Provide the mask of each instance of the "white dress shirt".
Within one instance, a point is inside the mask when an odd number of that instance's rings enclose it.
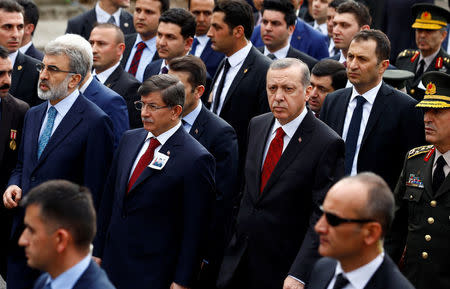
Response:
[[[115,70],[120,64],[120,61],[113,66],[107,69],[102,72],[97,74],[95,70],[94,69],[93,75],[97,76],[98,80],[103,84]]]
[[[115,25],[119,27],[120,27],[120,20],[121,8],[120,8],[115,12],[112,15],[107,12],[101,8],[98,2],[97,3],[95,7],[95,11],[96,15],[97,23],[107,23],[111,16],[113,16],[115,20]]]
[[[333,40],[331,36],[329,39],[329,44],[328,48],[329,54],[330,57],[335,55],[335,50],[334,52],[335,45]]]
[[[209,37],[205,34],[206,35],[196,36],[195,37],[198,41],[199,42],[196,48],[194,55],[198,57],[200,57],[207,44],[209,40]]]
[[[18,51],[9,54],[8,56],[10,59],[12,63],[12,64],[14,68],[15,61],[17,57],[19,50],[16,50]]]
[[[34,43],[31,41],[28,42],[28,43],[23,46],[19,48],[19,51],[24,54],[25,54],[29,47],[32,47],[30,46]]]
[[[367,284],[373,275],[375,273],[382,263],[384,258],[384,252],[382,252],[374,259],[370,262],[352,271],[345,273],[343,270],[339,261],[336,266],[335,273],[333,278],[328,285],[327,289],[332,289],[335,283],[337,275],[341,273],[346,277],[349,282],[343,289],[363,289]]]
[[[146,151],[149,146],[150,142],[150,138],[154,137],[158,140],[160,144],[159,146],[155,148],[154,155],[156,155],[156,154],[165,143],[178,129],[181,125],[181,121],[179,121],[174,127],[170,129],[156,137],[150,132],[148,132],[148,134],[140,151],[135,160],[131,171],[129,177],[128,181],[130,179],[139,161],[142,156]]]
[[[147,66],[152,60],[156,52],[156,36],[146,41],[144,41],[146,46],[143,50],[135,76],[140,82],[143,82],[144,71]],[[129,72],[128,71],[130,67],[136,51],[137,49],[137,44],[142,41],[143,41],[140,35],[141,34],[137,34],[136,40],[131,51],[129,56],[125,67],[125,71]]]
[[[231,85],[238,72],[242,66],[252,47],[252,43],[249,41],[246,46],[239,50],[229,57],[227,58],[230,64],[229,70],[226,76],[225,82],[220,97],[220,102],[217,111],[217,115],[220,115],[221,110],[226,96]],[[216,91],[222,77],[223,72],[225,68],[223,66],[214,84],[212,92],[212,98],[211,111],[213,111]]]
[[[51,135],[53,135],[53,134],[63,119],[74,103],[79,95],[79,92],[76,88],[73,92],[59,102],[53,106],[56,109],[57,113],[55,117],[55,119]],[[47,107],[46,116],[45,114],[44,120],[41,126],[39,137],[40,138],[47,123],[48,117],[48,111],[51,106],[52,106],[49,101],[46,102],[48,103]]]
[[[184,122],[183,127],[185,130],[185,131],[189,133],[196,119],[200,113],[202,108],[202,102],[200,101],[199,100],[198,104],[195,109],[185,116],[183,118]]]
[[[51,276],[47,272],[47,279],[45,284],[51,283],[50,285],[51,289],[70,289],[74,287],[76,283],[89,266],[92,257],[89,253],[88,255],[75,265],[52,280]]]
[[[428,57],[423,57],[422,54],[420,54],[418,64],[416,68],[416,73],[420,66],[420,61],[423,59],[425,62],[424,69],[424,73],[427,70],[430,65],[435,65],[432,62],[439,52],[439,50],[436,51],[436,52],[431,55],[427,56]]]
[[[280,49],[273,53],[271,54],[275,55],[276,59],[282,59],[287,57],[287,53],[288,53],[290,47],[290,43],[289,42],[286,46]],[[271,53],[267,48],[268,47],[264,46],[264,55],[266,56]]]
[[[79,87],[79,91],[82,93],[84,93],[88,86],[89,86],[93,79],[93,75],[91,74],[84,84],[82,85],[84,86]]]
[[[313,28],[318,31],[320,31],[323,35],[328,36],[327,23],[328,22],[325,22],[321,24],[319,24],[315,21],[314,20]]]
[[[351,175],[357,175],[357,162],[361,144],[362,140],[372,107],[379,90],[382,84],[381,80],[376,86],[362,95],[366,100],[363,106],[362,118],[359,132],[355,154],[352,166]],[[354,87],[351,96],[347,110],[342,134],[344,141],[346,140],[348,131],[353,113],[356,107],[357,103],[356,97],[361,94],[358,93]]]
[[[450,161],[450,151],[447,151],[447,152],[443,154],[441,153],[436,149],[435,151],[435,155],[433,164],[432,173],[434,177],[434,172],[437,166],[437,159],[442,155],[446,163],[443,168],[445,176],[446,176],[449,174],[450,170],[450,165],[449,167]]]

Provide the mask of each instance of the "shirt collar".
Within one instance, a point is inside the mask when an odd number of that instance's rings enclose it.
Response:
[[[297,129],[300,125],[305,117],[307,113],[307,110],[304,106],[303,110],[296,118],[284,125],[281,125],[278,120],[276,118],[271,133],[274,134],[279,127],[283,127],[282,128],[286,135],[290,138],[292,138]]]
[[[450,167],[450,151],[445,152],[444,154],[440,153],[437,149],[435,149],[435,153],[436,153],[433,164],[433,166],[435,165],[438,158],[442,155],[444,158],[448,166],[449,165]]]
[[[26,53],[26,52],[33,43],[34,42],[30,41],[28,43],[23,46],[19,48],[19,51],[24,54]]]
[[[52,280],[48,272],[48,277],[46,283],[47,284],[51,281],[51,289],[56,289],[73,288],[76,283],[81,276],[86,270],[90,264],[91,256],[89,253],[88,255],[75,265],[58,276]]]
[[[342,63],[344,63],[346,60],[346,58],[345,58],[343,53],[342,50],[339,51],[340,55],[339,62]]]
[[[194,37],[197,38],[199,42],[199,44],[202,44],[200,45],[205,46],[208,41],[209,41],[209,37],[205,34],[206,35],[196,36]]]
[[[229,57],[228,58],[229,64],[230,62],[230,67],[234,67],[238,65],[244,61],[249,53],[252,47],[252,44],[249,40],[247,44],[247,45],[239,50]]]
[[[14,68],[15,61],[19,52],[19,50],[18,50],[14,52],[9,54],[9,57],[12,63],[12,64]]]
[[[384,258],[384,251],[378,255],[378,256],[368,263],[352,271],[345,273],[342,268],[340,262],[338,261],[336,266],[335,275],[336,276],[341,273],[347,278],[349,282],[354,288],[359,289],[363,289],[367,284],[372,276],[376,271],[382,263]]]
[[[104,23],[108,22],[109,18],[112,16],[113,16],[118,27],[119,26],[120,20],[121,7],[115,12],[111,15],[100,7],[98,1],[95,7],[95,11],[98,24],[99,23]]]
[[[183,116],[183,120],[189,124],[191,126],[193,126],[193,124],[198,116],[202,108],[202,103],[203,102],[199,101],[197,107],[192,111],[184,117]]]
[[[120,64],[120,61],[113,66],[100,73],[97,74],[95,70],[94,70],[93,74],[96,75],[100,82],[103,84],[108,78],[115,70]]]
[[[149,49],[151,51],[156,51],[156,36],[147,40],[148,41],[143,41],[139,33],[138,32],[134,46],[136,49],[139,42],[140,43],[142,40],[146,45],[146,49]]]
[[[168,130],[156,137],[150,132],[148,132],[146,139],[146,141],[151,138],[154,137],[158,140],[162,147],[168,139],[179,129],[181,125],[181,121],[179,121],[174,127]]]
[[[350,102],[354,100],[358,95],[362,95],[366,100],[368,102],[369,102],[372,106],[374,102],[380,88],[381,88],[382,82],[381,80],[377,85],[365,93],[363,94],[359,94],[356,90],[354,86],[353,85],[352,91],[352,95],[350,101]]]
[[[278,59],[282,59],[287,57],[287,54],[289,50],[290,46],[289,42],[286,46],[278,50],[273,53],[276,57]],[[266,55],[266,56],[271,53],[267,48],[268,47],[264,46],[264,55]]]
[[[93,79],[93,75],[91,74],[89,78],[87,80],[83,85],[83,86],[78,89],[83,93],[84,93],[88,86],[89,86]]]
[[[440,49],[439,48],[436,52],[431,55],[427,56],[428,57],[423,57],[421,52],[420,54],[419,61],[419,64],[422,59],[424,59],[425,63],[425,67],[427,67],[431,64],[433,60],[437,55],[439,53]]]
[[[53,106],[60,115],[65,116],[72,106],[73,104],[76,100],[80,93],[76,88],[73,92]],[[47,111],[48,113],[48,109],[52,106],[50,102],[51,101],[47,101]]]
[[[324,34],[325,31],[327,34],[327,24],[326,22],[321,24],[318,24],[315,19],[313,26],[313,28],[317,30],[318,26],[320,29],[322,34]]]

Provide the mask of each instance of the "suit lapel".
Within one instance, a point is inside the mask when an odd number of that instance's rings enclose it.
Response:
[[[211,40],[209,39],[204,49],[203,50],[201,55],[200,57],[205,63],[208,61],[206,61],[212,52],[213,51],[211,47]]]
[[[115,83],[119,80],[121,73],[121,71],[124,69],[119,65],[111,74],[106,80],[103,84],[109,88],[113,87]]]
[[[11,91],[16,91],[24,71],[23,67],[25,59],[25,56],[19,51],[16,58],[13,69],[13,76],[11,80],[10,92]]]
[[[98,86],[101,84],[94,78],[93,78],[91,82],[86,89],[84,93],[85,93],[85,97],[87,98],[98,106],[98,99],[96,96],[99,92],[100,91]]]
[[[200,138],[204,131],[204,128],[206,120],[204,117],[205,112],[206,108],[203,104],[200,112],[193,124],[189,133],[192,136],[197,140]]]
[[[298,154],[305,146],[310,140],[315,126],[314,120],[315,116],[308,110],[305,117],[291,139],[289,143],[275,167],[260,197],[264,197],[277,180],[297,156]]]
[[[129,37],[125,37],[125,50],[122,57],[121,61],[121,65],[124,70],[126,66],[126,64],[130,55],[135,42],[137,37],[137,36],[136,32],[135,34],[131,34]]]
[[[13,108],[11,106],[11,96],[8,94],[6,97],[1,100],[2,101],[1,106],[1,112],[0,133],[0,144],[5,144],[10,134],[11,125]],[[5,149],[5,145],[0,145],[0,160],[3,160],[4,153]]]
[[[361,143],[361,147],[363,146],[367,138],[371,131],[375,126],[382,113],[386,107],[386,101],[390,96],[392,93],[387,86],[383,83],[379,90],[372,107],[366,127],[364,133],[363,138]]]
[[[337,111],[338,112],[337,121],[338,126],[337,129],[338,133],[342,138],[344,124],[348,106],[349,104],[352,93],[352,89],[348,89],[346,95],[344,95],[345,99],[345,101],[336,101],[336,106],[332,109]]]
[[[423,177],[423,181],[425,188],[425,192],[431,200],[432,198],[433,200],[432,180],[432,169],[434,161],[435,156],[434,152],[433,155],[429,160],[424,162],[422,169],[423,171],[422,175]]]
[[[33,119],[30,119],[29,123],[34,124],[35,124],[31,131],[32,149],[31,151],[34,164],[35,163],[37,163],[37,154],[39,137],[40,129],[41,129],[46,112],[47,111],[48,101],[46,101],[38,107],[37,112],[28,116]]]

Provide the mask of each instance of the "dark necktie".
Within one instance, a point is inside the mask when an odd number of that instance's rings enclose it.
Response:
[[[107,23],[113,24],[116,25],[116,22],[114,16],[112,16],[108,19]]]
[[[150,139],[150,143],[147,149],[143,155],[141,157],[138,162],[138,163],[135,168],[129,181],[127,189],[127,193],[129,192],[140,175],[148,165],[153,158],[155,149],[160,145],[160,142],[154,137]]]
[[[357,104],[354,110],[348,130],[346,139],[345,144],[346,151],[345,152],[345,174],[348,175],[351,173],[353,161],[355,156],[356,149],[361,123],[362,118],[363,106],[366,101],[366,99],[360,95],[356,97],[357,101]]]
[[[230,64],[228,60],[229,59],[225,59],[224,69],[223,72],[222,77],[219,83],[216,91],[214,100],[213,113],[217,114],[217,111],[220,103],[220,99],[225,82],[226,76],[230,68]]]
[[[433,174],[432,185],[433,192],[436,193],[442,184],[445,178],[445,174],[443,169],[446,164],[446,162],[442,155],[437,159],[436,164],[437,164]]]
[[[198,39],[196,36],[193,41],[193,43],[191,47],[190,53],[189,54],[195,55],[196,50],[197,46],[199,43]]]
[[[419,63],[419,67],[416,73],[414,78],[414,82],[421,78],[422,74],[423,76],[424,70],[425,62],[423,58]]]
[[[344,274],[340,273],[336,276],[336,280],[335,283],[333,287],[333,289],[341,289],[345,287],[349,282],[347,278],[342,275]]]
[[[137,44],[137,48],[131,63],[130,67],[128,71],[131,75],[136,76],[136,74],[139,64],[143,51],[146,48],[146,44],[142,41]]]
[[[161,73],[162,74],[167,74],[168,73],[168,69],[165,65],[163,68],[162,66]]]
[[[277,59],[275,55],[271,53],[270,53],[266,56],[268,57],[272,60],[276,60]]]
[[[261,179],[260,194],[262,192],[267,183],[267,182],[282,154],[283,146],[284,145],[283,138],[285,133],[281,127],[279,127],[276,132],[276,136],[271,142],[264,162],[262,171],[261,175]]]

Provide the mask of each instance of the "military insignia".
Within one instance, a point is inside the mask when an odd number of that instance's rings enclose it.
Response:
[[[420,54],[420,52],[418,51],[416,51],[411,59],[411,63],[413,63],[417,58]]]
[[[432,145],[427,145],[425,146],[417,147],[413,149],[411,149],[408,153],[407,158],[409,159],[420,154],[427,153],[431,151],[434,152],[434,146]]]
[[[10,140],[11,138],[9,145],[10,149],[14,151],[15,149],[16,151],[17,146],[16,142],[17,134],[17,130],[15,130],[11,129],[10,132]]]
[[[248,69],[247,68],[244,70],[244,74],[247,73]]]
[[[20,65],[19,64],[17,68],[19,71],[22,70],[23,67]]]
[[[169,156],[170,156],[170,151],[168,150],[166,154]]]
[[[434,95],[436,92],[436,87],[434,83],[430,82],[429,82],[426,87],[426,89],[425,94],[430,95]]]
[[[443,59],[442,57],[438,57],[436,60],[435,67],[437,69],[439,69],[443,67]]]
[[[431,20],[432,18],[432,17],[431,13],[430,13],[426,11],[422,13],[420,17],[421,20]]]
[[[302,138],[300,136],[298,139],[299,144],[300,143],[302,142]]]
[[[129,25],[126,21],[124,24],[124,28],[125,26],[126,28],[130,26]]]
[[[435,147],[433,147],[428,153],[425,157],[424,160],[426,162],[430,159],[433,154],[435,150]]]
[[[195,134],[198,134],[198,129],[195,129]]]
[[[408,181],[406,182],[406,186],[421,188],[424,188],[424,185],[422,181],[419,177],[414,174],[410,174],[409,177]]]

